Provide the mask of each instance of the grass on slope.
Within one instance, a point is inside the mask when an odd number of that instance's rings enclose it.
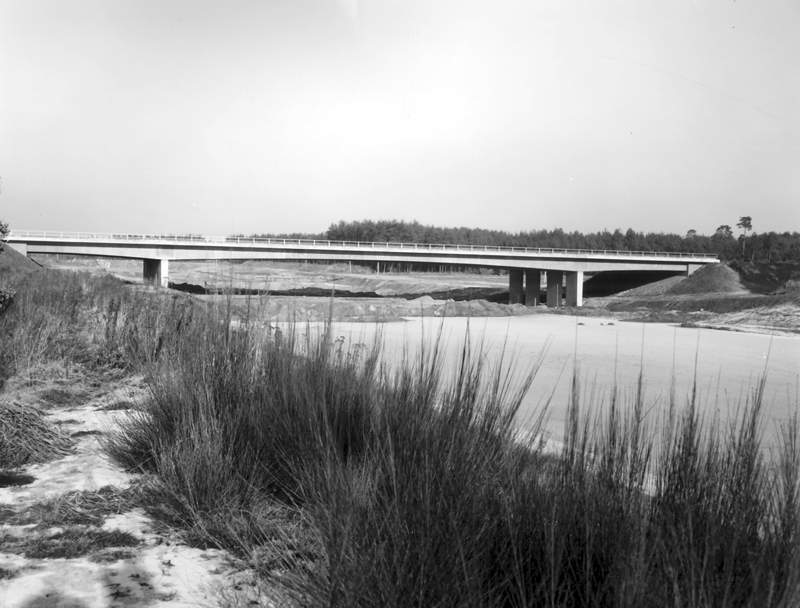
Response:
[[[794,263],[777,263],[732,261],[728,264],[739,274],[745,287],[754,293],[767,293],[791,291],[791,284],[800,281],[800,264]],[[789,285],[789,290],[784,286]]]

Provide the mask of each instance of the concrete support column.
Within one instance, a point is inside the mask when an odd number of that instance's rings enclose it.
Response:
[[[162,287],[168,287],[169,260],[165,259],[143,259],[143,283]]]
[[[578,307],[582,306],[583,302],[583,271],[578,271],[574,272],[567,272],[566,285],[566,305]]]
[[[687,264],[687,269],[684,276],[689,276],[703,266],[702,264],[694,264],[691,263]]]
[[[509,269],[509,304],[518,304],[522,302],[523,288],[523,270],[519,269]]]
[[[563,276],[563,271],[557,270],[547,270],[547,300],[546,305],[550,308],[557,308],[562,306]]]
[[[541,270],[537,269],[525,269],[525,305],[532,307],[537,306],[539,302],[541,283]]]

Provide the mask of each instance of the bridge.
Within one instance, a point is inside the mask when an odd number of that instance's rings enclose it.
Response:
[[[524,297],[526,305],[536,306],[539,302],[542,273],[546,273],[548,307],[562,307],[564,280],[566,276],[566,306],[582,306],[584,272],[623,271],[659,271],[689,275],[703,265],[719,261],[715,255],[682,253],[478,246],[474,245],[357,242],[301,239],[116,234],[74,232],[14,231],[8,235],[7,244],[23,254],[59,254],[136,259],[143,260],[143,282],[167,287],[170,261],[233,260],[266,260],[295,261],[310,260],[384,263],[401,262],[507,269],[509,276],[509,303],[521,303]]]

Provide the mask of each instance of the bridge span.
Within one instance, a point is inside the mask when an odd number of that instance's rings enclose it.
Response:
[[[139,259],[143,260],[143,281],[167,287],[170,261],[231,260],[269,260],[292,261],[311,260],[385,263],[398,262],[439,264],[506,269],[509,274],[509,303],[520,303],[524,299],[527,305],[535,307],[539,302],[542,273],[546,273],[547,306],[560,307],[566,277],[566,306],[582,306],[584,272],[623,271],[658,271],[689,274],[706,264],[719,262],[716,256],[707,254],[478,246],[472,245],[358,242],[299,239],[115,234],[14,230],[8,235],[7,244],[25,255],[36,254],[59,254]]]

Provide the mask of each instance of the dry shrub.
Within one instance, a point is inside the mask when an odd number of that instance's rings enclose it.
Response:
[[[9,288],[5,287],[0,287],[0,313],[4,312],[8,308],[10,307],[14,300],[15,292]]]

